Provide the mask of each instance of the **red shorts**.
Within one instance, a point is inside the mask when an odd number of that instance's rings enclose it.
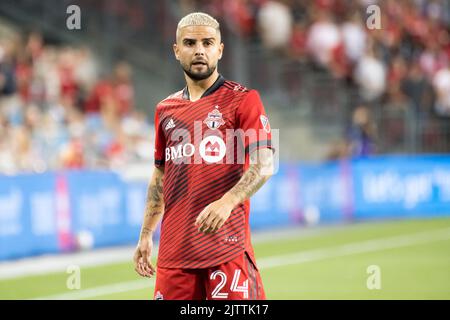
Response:
[[[249,258],[245,252],[242,255],[233,260],[217,266],[203,269],[187,269],[157,268],[154,296],[155,300],[242,300],[246,299],[253,300],[262,300],[266,299],[264,290],[259,272]]]

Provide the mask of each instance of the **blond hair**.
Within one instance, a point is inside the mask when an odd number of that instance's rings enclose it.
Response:
[[[190,26],[208,26],[214,28],[218,33],[220,36],[220,25],[218,21],[211,16],[205,13],[201,12],[195,12],[187,15],[182,18],[179,22],[177,27],[176,36],[178,40],[180,29],[182,28]]]

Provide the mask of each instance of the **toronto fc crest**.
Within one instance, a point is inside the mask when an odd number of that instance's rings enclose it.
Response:
[[[204,121],[204,122],[208,127],[209,129],[213,129],[213,130],[217,129],[222,125],[225,123],[225,122],[222,117],[222,113],[218,110],[219,106],[215,106],[215,108],[213,111],[209,112],[207,117]]]

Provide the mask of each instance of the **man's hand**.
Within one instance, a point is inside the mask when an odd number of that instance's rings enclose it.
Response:
[[[224,224],[230,215],[235,206],[234,202],[230,199],[226,197],[222,197],[222,198],[212,203],[205,207],[203,211],[199,214],[196,220],[195,224],[199,229],[199,231],[208,234],[217,232]]]
[[[144,228],[141,233],[140,239],[135,252],[134,257],[135,271],[140,275],[144,277],[149,277],[153,276],[156,270],[155,269],[151,262],[151,255],[153,244],[152,237],[152,233]]]
[[[250,158],[250,165],[236,185],[231,189],[220,199],[207,206],[197,217],[195,224],[199,229],[199,231],[207,234],[217,232],[223,225],[231,214],[231,212],[236,206],[252,196],[270,177],[273,173],[273,153],[271,149],[266,148],[262,148],[251,153]]]

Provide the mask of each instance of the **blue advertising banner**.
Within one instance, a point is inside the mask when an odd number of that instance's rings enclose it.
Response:
[[[299,166],[299,190],[298,194],[302,216],[302,221],[308,225],[313,225],[319,223],[331,223],[340,221],[350,218],[352,207],[351,198],[349,190],[351,183],[351,173],[347,162],[332,162],[318,165],[304,164]]]
[[[430,156],[409,158],[403,157],[384,157],[360,160],[356,160],[352,162],[354,206],[354,217],[360,219],[372,218],[431,217],[450,215],[450,156]]]
[[[0,176],[0,260],[19,257],[29,255],[58,251],[57,230],[57,221],[55,213],[55,183],[54,174],[49,173],[38,176],[32,175],[21,175],[16,177]]]
[[[279,170],[252,198],[250,209],[250,222],[252,229],[259,229],[296,224],[313,225],[321,223],[332,223],[364,219],[450,216],[450,155],[415,157],[383,157],[319,164],[281,164]],[[0,261],[32,255],[69,251],[124,244],[135,244],[138,239],[146,199],[147,183],[123,181],[116,173],[104,171],[71,171],[73,172],[49,173],[36,175],[0,176]]]
[[[110,172],[72,172],[66,175],[70,202],[71,230],[76,247],[89,246],[89,237],[93,237],[93,246],[98,247],[132,243],[137,243],[142,222],[144,207],[146,201],[147,183],[124,182],[119,176]]]
[[[298,205],[296,192],[298,183],[297,178],[297,166],[291,166],[285,165],[280,167],[278,173],[270,178],[270,180],[251,198],[250,207],[250,223],[252,229],[257,229],[280,226],[287,225],[300,219],[300,215],[298,211]]]
[[[124,243],[127,239],[127,231],[128,231],[125,214],[125,186],[118,176],[109,172],[70,172],[66,176],[69,193],[71,224],[72,222],[71,230],[76,237],[91,234],[95,240],[95,246],[99,247]]]

